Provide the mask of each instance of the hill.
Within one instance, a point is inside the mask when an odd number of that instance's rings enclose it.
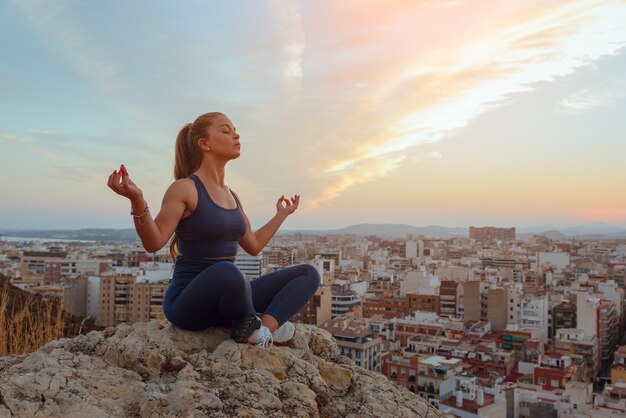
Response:
[[[10,279],[0,274],[0,356],[10,354],[20,354],[33,351],[50,340],[65,337],[73,337],[79,334],[102,328],[94,325],[90,322],[64,312],[61,305],[55,301],[49,301],[41,296],[24,291],[10,284]]]

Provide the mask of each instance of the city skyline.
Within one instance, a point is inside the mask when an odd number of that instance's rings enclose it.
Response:
[[[332,229],[362,223],[404,223],[412,225],[481,226],[572,226],[601,222],[626,228],[626,195],[619,192],[626,179],[623,167],[626,96],[626,3],[615,1],[523,2],[428,1],[393,4],[373,1],[318,4],[283,1],[220,4],[186,3],[78,4],[73,2],[8,1],[0,4],[1,45],[11,58],[0,65],[0,172],[1,176],[0,229],[133,228],[128,201],[106,188],[106,177],[123,162],[156,216],[164,192],[172,180],[175,135],[180,127],[205,111],[224,111],[241,132],[242,156],[228,165],[226,182],[239,196],[254,227],[259,227],[272,216],[276,200],[282,195],[302,194],[302,207],[283,224],[283,229]]]

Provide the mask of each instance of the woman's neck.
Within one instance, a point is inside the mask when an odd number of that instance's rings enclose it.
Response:
[[[200,167],[197,172],[203,179],[219,186],[220,187],[225,187],[225,166],[226,162],[221,163],[213,160],[204,159]]]

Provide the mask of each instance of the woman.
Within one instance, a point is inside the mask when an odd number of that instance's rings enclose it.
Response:
[[[107,186],[130,200],[135,227],[145,249],[150,252],[156,252],[164,246],[173,234],[170,251],[175,262],[174,274],[163,301],[164,316],[174,325],[187,330],[201,330],[213,326],[231,326],[231,337],[236,341],[266,346],[274,342],[286,342],[294,336],[295,327],[287,320],[303,307],[319,286],[321,277],[311,265],[298,265],[265,275],[249,282],[234,264],[238,244],[250,255],[257,255],[273,237],[284,220],[299,207],[299,195],[287,199],[282,195],[276,204],[277,214],[266,224],[254,233],[237,195],[225,185],[225,165],[240,156],[240,137],[230,119],[223,114],[215,112],[202,115],[181,129],[176,142],[174,176],[175,180],[165,192],[159,214],[153,219],[141,191],[131,180],[124,165],[110,175]]]

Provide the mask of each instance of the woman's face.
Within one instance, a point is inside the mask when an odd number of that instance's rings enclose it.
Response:
[[[205,146],[208,146],[210,153],[214,153],[216,156],[225,157],[231,159],[238,158],[240,155],[240,136],[237,132],[231,120],[227,117],[223,115],[219,115],[213,118],[211,126],[208,129],[208,140],[205,140]]]

